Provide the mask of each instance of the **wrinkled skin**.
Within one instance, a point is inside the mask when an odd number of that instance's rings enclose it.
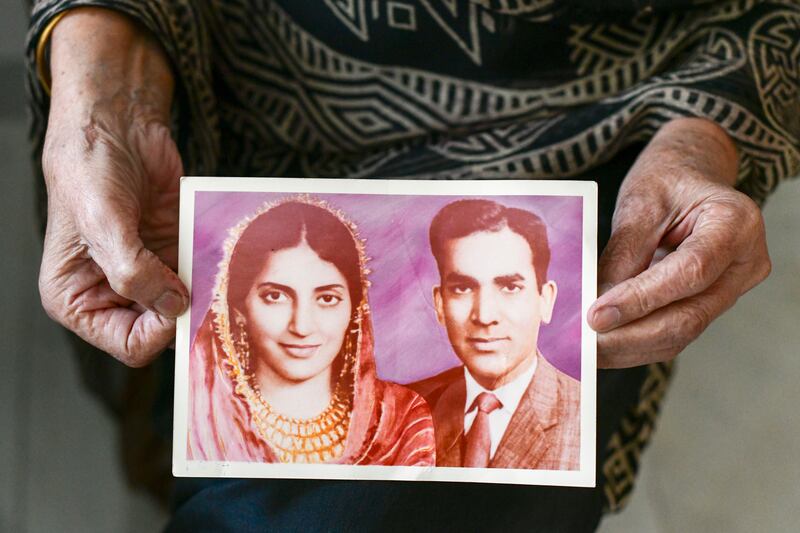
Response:
[[[48,220],[39,283],[43,306],[50,316],[88,341],[131,366],[145,365],[174,339],[175,318],[187,307],[188,293],[176,275],[177,257],[179,177],[182,173],[181,160],[168,128],[174,80],[164,55],[152,38],[121,15],[97,9],[76,9],[58,24],[52,38],[52,103],[43,156],[43,167],[48,193]]]
[[[611,239],[600,260],[598,275],[601,295],[588,312],[589,323],[598,333],[598,362],[600,367],[628,367],[672,359],[705,330],[711,322],[734,304],[739,297],[766,278],[772,268],[767,250],[764,222],[758,206],[746,196],[733,188],[737,171],[737,158],[735,148],[725,132],[712,123],[699,119],[677,119],[663,127],[644,150],[622,184],[613,218]]]

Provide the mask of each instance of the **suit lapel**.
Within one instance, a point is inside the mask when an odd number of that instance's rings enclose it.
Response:
[[[547,431],[558,423],[558,386],[557,371],[541,355],[537,353],[537,368],[531,381],[508,425],[490,465],[495,468],[522,468],[531,469],[536,468],[552,443],[547,437]]]
[[[464,430],[464,406],[466,399],[466,384],[463,375],[446,387],[436,404],[432,412],[435,432],[437,458],[436,462],[437,466],[461,466],[462,460],[462,445]]]

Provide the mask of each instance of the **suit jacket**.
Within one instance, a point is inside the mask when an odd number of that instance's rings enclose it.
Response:
[[[489,466],[495,468],[570,470],[579,469],[580,435],[580,382],[556,369],[543,357],[537,354],[537,368],[530,383],[509,423]],[[436,466],[461,466],[464,446],[464,410],[466,398],[466,386],[463,366],[459,366],[432,377],[409,385],[427,401],[432,411],[436,444]]]

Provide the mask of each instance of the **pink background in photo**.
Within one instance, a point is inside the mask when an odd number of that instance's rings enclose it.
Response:
[[[381,379],[406,383],[430,376],[459,364],[444,330],[436,320],[432,302],[432,287],[438,283],[438,274],[428,241],[428,228],[433,217],[441,207],[459,198],[454,196],[369,195],[346,194],[314,194],[342,212],[357,225],[362,239],[366,239],[371,284],[369,299],[375,332],[377,369]],[[538,347],[552,364],[580,380],[581,319],[582,198],[569,196],[484,196],[507,206],[527,209],[539,215],[546,222],[552,257],[547,275],[557,283],[558,295],[551,324],[542,324]],[[195,200],[195,223],[192,285],[191,334],[192,340],[209,307],[219,262],[222,258],[222,245],[228,235],[228,229],[256,210],[264,203],[287,197],[285,193],[221,192],[197,192]]]

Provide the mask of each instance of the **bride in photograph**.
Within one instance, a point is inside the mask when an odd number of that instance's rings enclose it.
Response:
[[[435,445],[430,411],[422,398],[406,387],[377,379],[367,292],[368,287],[365,249],[354,224],[323,202],[306,197],[292,197],[266,206],[231,229],[217,276],[212,302],[192,344],[190,360],[188,458],[192,460],[434,466]]]

